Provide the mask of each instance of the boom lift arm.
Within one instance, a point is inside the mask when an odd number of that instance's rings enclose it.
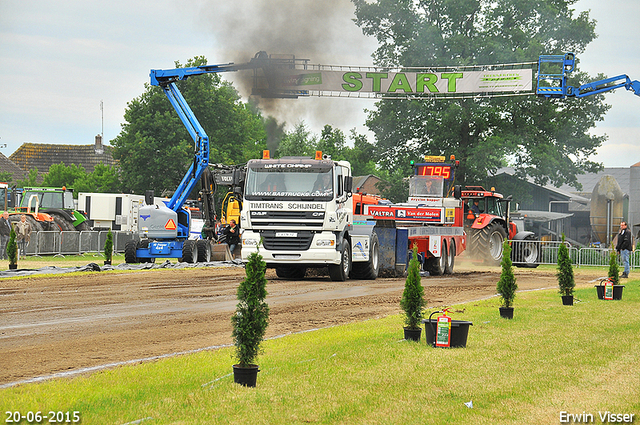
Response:
[[[574,53],[567,53],[564,55],[542,55],[539,57],[538,68],[537,87],[536,94],[542,97],[555,98],[575,97],[579,98],[614,90],[623,87],[637,95],[640,96],[640,81],[635,80],[633,81],[626,75],[622,75],[584,84],[578,87],[567,86],[567,74],[571,73],[575,68],[575,57]]]

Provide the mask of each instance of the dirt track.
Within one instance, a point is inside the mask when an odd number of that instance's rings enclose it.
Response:
[[[243,268],[201,268],[195,269],[145,271],[129,273],[94,273],[82,276],[33,277],[19,280],[0,279],[0,385],[59,372],[232,343],[230,317],[235,308],[237,284],[245,277]],[[272,271],[268,271],[268,302],[271,308],[270,321],[267,337],[398,313],[405,278],[360,281],[332,282],[327,278],[307,279],[303,282],[279,280]],[[475,265],[456,265],[456,274],[444,277],[427,277],[422,279],[429,306],[447,305],[494,295],[500,268],[478,269]],[[556,287],[558,282],[552,270],[515,269],[519,290]],[[585,284],[601,275],[601,271],[582,271],[576,281]]]

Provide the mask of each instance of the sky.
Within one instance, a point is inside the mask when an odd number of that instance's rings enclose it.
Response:
[[[365,36],[352,21],[354,8],[349,0],[180,0],[129,1],[115,0],[108,2],[68,0],[57,2],[46,0],[0,0],[0,151],[7,157],[25,142],[65,144],[92,144],[96,135],[103,133],[106,145],[120,133],[126,104],[144,92],[150,69],[170,69],[196,56],[205,56],[211,64],[247,62],[259,50],[275,53],[295,53],[317,64],[372,66],[371,54],[377,46],[375,40]],[[580,68],[592,75],[602,73],[611,76],[626,74],[632,79],[640,79],[640,50],[636,22],[637,0],[580,0],[572,6],[576,11],[591,10],[590,17],[598,21],[596,31],[599,36],[579,57]],[[628,90],[619,89],[605,96],[612,108],[592,132],[598,135],[607,134],[609,138],[591,159],[610,167],[627,167],[640,161],[640,99]],[[364,109],[374,107],[374,100],[312,97],[278,103],[277,117],[292,126],[303,120],[313,133],[318,134],[326,123],[349,135],[351,128],[366,134]],[[237,73],[225,73],[223,77],[239,84]]]

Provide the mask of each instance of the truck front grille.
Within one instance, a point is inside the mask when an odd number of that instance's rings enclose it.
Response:
[[[270,231],[266,231],[261,234],[263,238],[263,244],[265,249],[270,250],[288,250],[305,251],[309,249],[313,238],[313,233],[306,231],[294,231],[295,236],[292,235],[282,236],[282,232]]]

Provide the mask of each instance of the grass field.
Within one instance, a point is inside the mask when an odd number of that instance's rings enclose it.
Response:
[[[452,318],[473,321],[466,348],[437,349],[418,343],[402,341],[402,317],[394,316],[278,338],[264,342],[264,353],[257,359],[261,369],[257,388],[244,388],[232,382],[233,349],[227,348],[132,366],[122,367],[72,379],[61,379],[0,390],[0,408],[6,422],[13,412],[77,412],[83,424],[121,424],[128,423],[159,424],[296,424],[317,423],[336,424],[561,424],[561,414],[593,415],[593,423],[602,423],[598,414],[633,414],[634,423],[640,422],[640,281],[627,282],[622,301],[597,300],[594,288],[578,289],[575,306],[563,306],[556,290],[518,293],[514,320],[500,319],[497,298],[455,306]],[[472,401],[472,409],[464,404]]]

